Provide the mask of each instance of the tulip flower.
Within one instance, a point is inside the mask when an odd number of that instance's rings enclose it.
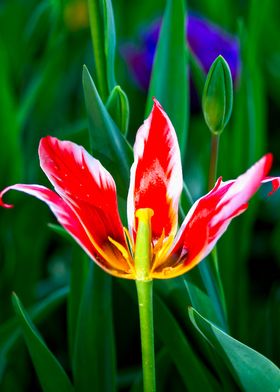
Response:
[[[240,68],[240,64],[239,43],[237,38],[231,35],[218,26],[210,22],[206,19],[192,12],[188,16],[186,26],[186,38],[189,48],[206,74],[217,56],[222,55],[228,63],[232,74],[233,82],[238,79]],[[161,22],[158,20],[150,25],[145,31],[140,38],[140,45],[126,44],[123,48],[123,53],[137,82],[142,89],[146,90],[148,89],[156,47],[159,36]]]
[[[48,205],[59,222],[64,228],[99,266],[112,275],[123,278],[147,280],[173,278],[185,273],[207,256],[226,229],[233,218],[247,210],[249,200],[264,182],[272,182],[274,192],[280,185],[280,177],[266,177],[271,166],[272,158],[271,154],[265,155],[247,171],[236,179],[224,182],[219,178],[211,191],[195,202],[177,233],[178,217],[178,206],[183,183],[179,147],[175,131],[167,115],[159,103],[155,100],[151,114],[138,131],[134,148],[134,162],[131,168],[131,177],[128,195],[127,208],[128,229],[124,228],[119,215],[117,203],[116,185],[110,173],[82,147],[68,141],[61,141],[49,135],[40,141],[39,151],[40,165],[54,187],[55,191],[39,185],[16,184],[3,190],[0,195],[0,204],[4,207],[12,206],[3,202],[3,195],[9,190],[18,190],[34,196],[43,201]],[[147,247],[148,257],[145,272],[138,270],[135,261],[135,251],[139,240],[138,232],[145,230],[145,244],[139,248]]]
[[[190,270],[209,254],[234,217],[244,212],[248,206],[248,201],[264,182],[272,182],[272,192],[280,187],[280,177],[266,177],[272,162],[271,154],[265,155],[246,172],[236,179],[224,182],[219,178],[211,191],[195,202],[177,232],[179,200],[183,184],[180,154],[176,133],[168,117],[159,103],[155,100],[151,114],[138,131],[134,148],[134,162],[131,168],[131,176],[127,203],[128,229],[124,228],[119,215],[117,203],[116,185],[110,173],[82,147],[68,141],[61,141],[53,137],[47,136],[40,141],[39,154],[41,167],[54,187],[55,191],[39,185],[16,184],[3,190],[0,195],[0,205],[7,208],[12,206],[3,202],[3,194],[12,189],[30,194],[45,202],[50,208],[60,223],[98,265],[111,275],[136,280],[139,307],[143,372],[143,386],[145,392],[156,392],[152,297],[152,279],[163,279],[176,277]]]

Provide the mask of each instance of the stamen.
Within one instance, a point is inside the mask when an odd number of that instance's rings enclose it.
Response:
[[[185,261],[187,256],[188,252],[186,249],[184,252],[183,250],[181,254],[174,262],[174,257],[173,257],[169,260],[165,260],[162,264],[158,266],[157,270],[153,269],[153,272],[157,274],[162,274],[165,276],[171,273],[172,271],[172,273],[176,272],[179,268],[181,268]]]
[[[187,248],[183,250],[180,256],[174,264],[174,258],[170,259],[170,261],[165,263],[165,265],[162,265],[161,268],[156,271],[154,271],[152,275],[154,278],[161,279],[171,278],[176,277],[188,271],[198,264],[199,262],[203,257],[206,248],[202,248],[204,249],[191,260],[188,260],[188,253]]]
[[[160,248],[161,249],[157,249],[157,254],[156,252],[154,262],[152,268],[152,272],[153,272],[163,264],[165,263],[165,260],[168,253],[170,249],[174,239],[174,235],[169,235],[169,236],[162,244]],[[156,247],[158,244],[157,242]],[[159,242],[161,239],[160,237],[160,239]]]
[[[115,255],[114,256],[111,248],[110,250],[108,246],[105,252],[96,242],[87,228],[83,223],[80,219],[80,221],[89,239],[97,251],[106,261],[110,267],[121,271],[123,267],[124,268],[127,268],[127,266],[122,259],[117,259]],[[123,272],[127,273],[127,270]]]
[[[126,242],[128,246],[128,248],[132,257],[133,253],[134,255],[134,244],[130,234],[127,228],[125,227],[123,227],[123,228],[125,235]]]
[[[124,246],[122,245],[118,242],[113,239],[109,236],[108,237],[109,241],[119,250],[125,259],[129,258],[128,257],[128,253]]]
[[[155,245],[153,250],[154,254],[157,254],[161,249],[162,248],[165,237],[165,230],[164,227],[162,233],[160,237]]]
[[[127,262],[130,268],[130,270],[134,271],[134,267],[132,262],[131,261],[131,256],[128,252],[126,248],[121,244],[113,239],[109,236],[108,237],[109,241],[118,249],[124,258]]]

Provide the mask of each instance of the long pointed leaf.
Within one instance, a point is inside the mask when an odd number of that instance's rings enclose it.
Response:
[[[88,392],[89,388],[94,391],[111,392],[115,391],[116,387],[115,351],[113,330],[112,305],[111,277],[93,263],[91,261],[89,269],[88,279],[85,287],[81,305],[76,333],[76,340],[74,358],[74,371],[75,387],[78,392]]]
[[[75,245],[73,250],[71,266],[70,285],[70,289],[68,297],[67,305],[68,325],[68,336],[70,353],[72,359],[73,357],[75,340],[77,328],[78,318],[82,296],[86,280],[89,270],[89,261],[87,256],[80,248]]]
[[[200,263],[196,268],[190,271],[185,277],[185,283],[192,306],[195,306],[201,312],[204,314],[211,315],[211,320],[214,321],[226,331],[228,329],[225,303],[223,301],[223,296],[219,294],[219,287],[221,291],[222,289],[220,285],[219,277],[215,272],[213,261],[209,258]],[[184,189],[181,196],[180,209],[180,214],[182,221],[193,203],[192,197],[186,185],[184,183]],[[203,312],[207,309],[207,313]]]
[[[186,388],[190,391],[204,390],[211,391],[217,391],[218,386],[215,380],[205,366],[198,359],[194,353],[192,348],[178,323],[162,300],[155,294],[155,334],[158,335],[167,349],[183,380]],[[186,369],[191,369],[191,378],[190,375],[186,370]]]
[[[221,330],[205,318],[200,315],[197,311],[190,307],[189,314],[192,322],[197,329],[208,342],[217,350],[218,354],[222,357],[240,386],[244,391],[249,392],[253,391],[256,392],[273,391],[277,392],[280,387],[280,370],[268,359],[259,353],[242,343],[236,340]]]
[[[22,160],[22,156],[20,146],[20,127],[17,118],[17,113],[14,94],[13,96],[13,87],[11,83],[12,78],[9,74],[9,69],[8,60],[6,54],[6,49],[0,38],[0,75],[1,97],[0,112],[1,134],[1,140],[3,148],[1,150],[0,162],[1,172],[1,181],[15,181],[20,178],[23,165]]]
[[[94,156],[102,162],[106,168],[113,176],[117,185],[119,195],[126,199],[129,180],[130,167],[132,163],[132,149],[111,118],[106,108],[102,102],[92,79],[86,67],[84,67],[83,76],[83,82],[86,105],[89,119],[89,125],[91,145]]]
[[[115,55],[116,39],[115,26],[113,9],[111,0],[103,0],[104,18],[104,28],[105,48],[105,52],[107,67],[107,73],[108,87],[110,92],[114,88],[116,84],[115,77],[115,69],[114,71],[115,63]]]
[[[15,311],[22,329],[23,334],[29,351],[35,368],[42,388],[44,392],[57,392],[58,390],[64,392],[73,392],[72,386],[68,378],[61,365],[47,347],[43,340],[23,308],[18,297],[14,293],[12,298]]]
[[[90,23],[95,65],[98,89],[103,102],[105,102],[108,97],[109,93],[116,85],[115,78],[115,73],[114,69],[115,65],[115,53],[116,39],[114,17],[111,0],[88,0]]]
[[[101,6],[101,1],[97,0],[88,0],[89,16],[94,58],[96,77],[98,89],[100,96],[105,103],[106,98],[107,99],[109,92],[107,81],[107,71],[104,40],[104,21],[103,14]]]
[[[146,111],[146,117],[150,111],[152,104],[152,96],[156,97],[163,106],[170,118],[174,126],[178,136],[181,153],[183,158],[186,150],[187,140],[188,114],[188,89],[187,66],[187,53],[185,31],[185,12],[183,0],[168,0],[166,6],[155,56],[148,96]]]
[[[68,287],[63,287],[52,293],[47,297],[42,300],[37,304],[36,304],[30,308],[29,315],[33,322],[39,323],[40,322],[49,316],[49,314],[57,308],[65,299],[69,291]],[[16,332],[18,332],[18,324],[16,318],[12,318],[0,326],[0,349],[11,336]]]

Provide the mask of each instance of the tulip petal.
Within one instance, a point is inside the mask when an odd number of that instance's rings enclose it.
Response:
[[[77,215],[87,233],[94,245],[114,268],[126,271],[131,269],[130,254],[128,251],[126,260],[119,248],[127,248],[124,232],[118,211],[115,182],[108,171],[82,147],[68,141],[61,141],[53,137],[49,136],[41,139],[39,149],[40,165],[57,192],[71,207]],[[119,247],[115,246],[116,242],[121,245]]]
[[[127,272],[114,269],[112,271],[112,267],[105,258],[101,256],[92,243],[78,217],[69,205],[61,197],[51,190],[45,187],[38,185],[16,184],[17,185],[10,186],[4,189],[0,194],[0,206],[7,208],[14,207],[11,205],[3,202],[3,195],[10,190],[15,190],[23,192],[36,197],[47,204],[61,225],[76,241],[85,251],[99,266],[112,275],[120,277],[130,277]]]
[[[269,196],[273,194],[275,192],[280,188],[280,177],[267,177],[261,182],[263,183],[272,182],[272,189],[268,194]]]
[[[259,188],[263,182],[272,181],[274,190],[279,187],[279,179],[274,177],[270,178],[265,178],[272,164],[272,154],[267,154],[242,175],[235,180],[224,182],[220,178],[210,192],[198,200],[192,207],[185,219],[175,239],[174,244],[167,259],[153,272],[153,277],[158,278],[166,278],[178,276],[186,272],[192,268],[210,253],[218,240],[225,231],[233,218],[244,212],[247,208],[249,200]]]
[[[129,228],[132,237],[135,237],[136,226],[135,215],[136,210],[143,208],[149,208],[154,211],[154,215],[152,219],[152,240],[158,240],[164,231],[166,237],[175,233],[177,228],[178,210],[178,204],[183,185],[180,152],[175,131],[168,117],[158,102],[154,98],[154,105],[151,114],[138,131],[134,148],[134,162],[131,168],[131,175],[130,186],[128,196],[128,205],[127,209]]]

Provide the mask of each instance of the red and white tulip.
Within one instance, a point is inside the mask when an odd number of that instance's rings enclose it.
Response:
[[[114,180],[108,171],[82,147],[68,141],[62,141],[50,136],[41,139],[39,150],[40,165],[54,187],[54,191],[42,186],[18,184],[5,188],[0,195],[0,205],[7,208],[12,206],[3,202],[3,195],[9,190],[16,190],[30,194],[45,202],[50,208],[59,222],[99,266],[112,275],[129,279],[136,279],[134,259],[135,242],[137,231],[136,211],[140,209],[150,209],[154,212],[151,221],[151,256],[149,272],[149,278],[164,279],[179,276],[192,268],[208,255],[227,228],[232,219],[247,210],[249,200],[264,182],[272,182],[272,193],[280,187],[280,177],[267,177],[272,161],[271,153],[266,155],[235,180],[224,182],[219,178],[211,191],[195,202],[177,233],[179,200],[183,184],[180,153],[176,134],[170,120],[159,103],[155,100],[151,114],[138,131],[134,148],[134,162],[131,168],[131,177],[128,195],[127,208],[129,231],[123,227],[118,210],[116,188]]]

